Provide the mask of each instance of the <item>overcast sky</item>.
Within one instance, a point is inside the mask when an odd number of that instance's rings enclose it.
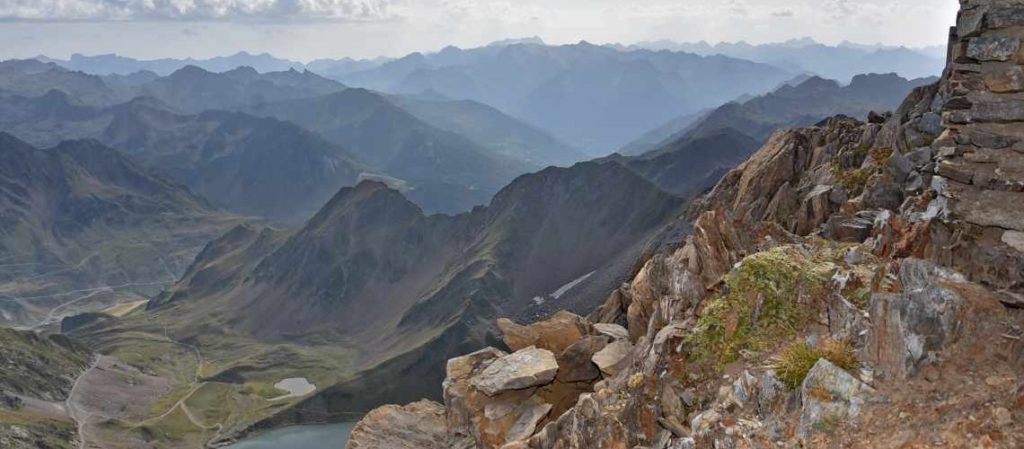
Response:
[[[944,45],[949,27],[954,22],[958,0],[251,0],[0,0],[0,58],[36,56],[66,57],[75,52],[87,54],[114,53],[142,58],[228,55],[237,51],[264,52],[305,62],[317,58],[399,56],[412,51],[432,51],[447,45],[474,47],[499,39],[537,35],[549,43],[569,43],[585,40],[595,43],[631,43],[647,40],[772,42],[807,36],[826,43],[852,42],[915,46]]]

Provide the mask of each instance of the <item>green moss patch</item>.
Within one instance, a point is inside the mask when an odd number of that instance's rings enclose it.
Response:
[[[816,315],[818,308],[812,304],[823,298],[830,278],[836,267],[831,261],[814,259],[807,250],[799,246],[787,245],[752,255],[743,260],[742,264],[726,277],[727,293],[708,302],[704,308],[694,332],[689,337],[696,358],[721,367],[738,359],[742,350],[762,351],[774,348],[782,341],[802,330]]]

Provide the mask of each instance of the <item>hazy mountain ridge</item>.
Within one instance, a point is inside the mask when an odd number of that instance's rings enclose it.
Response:
[[[470,100],[450,100],[442,98],[429,98],[424,99],[419,96],[391,96],[391,100],[401,107],[422,120],[438,128],[465,136],[479,144],[495,149],[499,154],[521,160],[539,167],[551,165],[565,166],[587,159],[587,154],[560,141],[547,131],[517,120],[488,105]]]
[[[317,132],[332,141],[350,149],[357,158],[409,184],[408,196],[428,210],[449,213],[457,213],[487,202],[494,193],[517,176],[539,167],[517,159],[500,154],[461,135],[433,127],[393,103],[382,95],[363,89],[349,89],[329,96],[262,105],[248,109],[251,113],[287,120]]]
[[[358,162],[344,149],[299,126],[271,118],[262,118],[238,112],[208,111],[195,115],[182,114],[153,98],[139,97],[129,102],[104,108],[77,105],[64,93],[54,90],[39,98],[4,97],[0,105],[0,127],[40,146],[51,146],[64,139],[93,138],[120,150],[139,163],[174,179],[221,206],[241,214],[261,216],[276,220],[295,223],[307,219],[340,187],[354,184],[362,173],[373,173],[371,169]]]
[[[932,47],[918,49],[899,46],[867,45],[844,43],[837,45],[822,44],[808,38],[776,43],[752,44],[744,42],[710,44],[706,42],[686,43],[667,41],[643,42],[618,48],[682,51],[703,55],[713,55],[717,54],[770,64],[792,71],[803,71],[830,79],[836,79],[845,83],[858,74],[895,72],[906,78],[917,78],[939,76],[945,64],[945,46],[939,51]]]
[[[428,211],[458,213],[486,203],[495,192],[518,175],[552,164],[568,165],[585,157],[545,132],[481,104],[433,99],[406,99],[404,106],[419,115],[409,113],[400,102],[362,89],[351,89],[308,72],[274,72],[261,74],[250,68],[240,68],[224,73],[212,73],[191,65],[166,77],[144,77],[136,83],[117,80],[116,97],[135,97],[126,104],[151,106],[144,110],[118,115],[116,106],[102,108],[61,92],[59,83],[39,97],[0,92],[0,126],[38,145],[50,145],[67,138],[96,137],[123,150],[148,165],[170,174],[218,203],[237,211],[288,221],[304,220],[342,185],[351,185],[361,172],[391,177],[394,184],[408,189],[407,194]],[[240,172],[223,179],[229,167],[213,160],[213,153],[237,154],[250,144],[254,152],[279,159],[264,165],[262,175],[274,180],[267,188],[295,189],[278,175],[269,176],[276,167],[288,167],[310,194],[312,182],[330,180],[312,195],[295,203],[258,204],[261,194],[248,199],[238,184],[226,185],[231,179],[255,179],[256,175]],[[290,128],[287,123],[261,122],[235,115],[232,122],[250,121],[250,129],[264,133],[258,140],[239,135],[222,135],[226,129],[214,123],[230,114],[201,112],[211,110],[240,110],[289,121],[324,136],[330,145],[317,136]],[[211,181],[198,175],[197,168],[203,164],[220,164]],[[296,165],[312,159],[324,160],[322,168]],[[294,156],[268,153],[273,142]],[[298,199],[293,195],[278,194],[270,189],[266,198]],[[114,130],[104,131],[112,123],[111,116],[121,117]],[[275,128],[281,135],[258,129],[257,125]],[[338,145],[353,153],[360,162],[354,162]],[[190,126],[184,115],[198,114]],[[207,158],[192,159],[201,148]],[[15,63],[4,62],[0,66],[18,69]],[[135,112],[148,120],[134,120]],[[184,160],[195,167],[183,167]]]
[[[3,237],[0,241],[0,251],[13,263],[5,268],[0,278],[6,301],[0,303],[3,321],[15,325],[52,325],[63,314],[72,314],[76,308],[109,305],[155,291],[174,279],[204,243],[242,220],[218,211],[183,187],[148,172],[115,151],[92,140],[67,141],[48,149],[38,149],[7,134],[0,132],[0,180]]]
[[[897,108],[899,99],[906,97],[914,88],[935,82],[935,78],[907,80],[894,74],[857,75],[848,86],[843,86],[832,80],[812,77],[795,86],[786,84],[771,93],[744,101],[728,103],[708,113],[699,120],[654,146],[638,143],[629,147],[633,152],[646,151],[639,155],[624,157],[612,156],[656,183],[663,189],[687,197],[695,195],[713,186],[724,173],[747,158],[775,131],[782,128],[808,126],[834,115],[846,115],[865,119],[870,111],[886,111]]]
[[[471,99],[487,104],[549,130],[562,140],[595,155],[616,148],[634,136],[673,117],[716,105],[745,93],[764,93],[790,77],[791,73],[766,65],[721,56],[703,57],[691,54],[641,50],[625,52],[583,42],[573,45],[553,46],[518,44],[462,50],[451,46],[432,54],[414,53],[372,69],[339,77],[345,84],[395,93],[416,93],[434,91],[455,99]]]

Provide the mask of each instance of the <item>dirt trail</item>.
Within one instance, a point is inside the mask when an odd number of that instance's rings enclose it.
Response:
[[[65,402],[66,411],[69,417],[76,422],[79,441],[79,449],[86,449],[87,439],[85,433],[85,426],[89,418],[92,418],[92,413],[88,413],[80,409],[78,404],[75,401],[75,396],[81,381],[87,374],[97,367],[100,361],[100,357],[95,357],[90,366],[77,377],[71,389]]]

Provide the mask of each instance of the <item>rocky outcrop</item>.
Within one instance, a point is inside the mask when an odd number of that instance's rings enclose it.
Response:
[[[979,322],[979,315],[984,314],[991,318],[999,318],[1005,313],[990,293],[966,282],[961,275],[917,259],[905,259],[900,262],[899,279],[904,289],[897,293],[882,292],[873,295],[869,309],[873,324],[868,333],[865,354],[878,375],[905,379],[917,373],[921,367],[932,362],[964,334],[971,331],[972,323]]]
[[[439,449],[448,449],[453,447],[448,440],[444,416],[444,407],[440,404],[425,400],[404,406],[389,405],[375,409],[365,416],[352,430],[346,448],[353,449],[394,448]]]
[[[692,233],[682,244],[646,259],[631,281],[618,288],[590,318],[600,323],[589,327],[610,340],[591,357],[603,375],[567,409],[554,408],[530,437],[509,443],[508,449],[745,448],[768,447],[1019,447],[1023,443],[1019,374],[1024,368],[1024,317],[1005,308],[1021,296],[1022,191],[1020,113],[1018,61],[1024,62],[1024,5],[1000,0],[963,0],[958,28],[951,35],[950,65],[940,83],[915,90],[893,114],[877,114],[867,123],[840,116],[808,128],[778,132],[752,158],[724,176],[714,189],[691,205]],[[536,406],[534,392],[525,393],[502,410]],[[472,410],[455,416],[480,416]]]

